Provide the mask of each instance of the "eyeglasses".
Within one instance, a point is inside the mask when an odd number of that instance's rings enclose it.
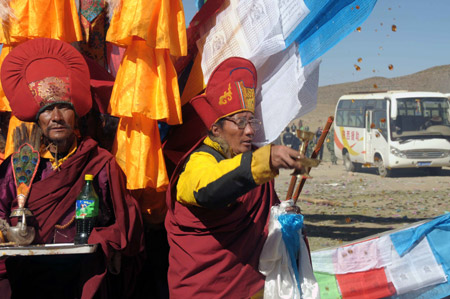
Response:
[[[232,122],[237,125],[238,128],[242,130],[246,128],[247,124],[250,124],[251,128],[256,131],[260,129],[262,124],[260,120],[254,118],[252,119],[240,118],[236,119],[228,118],[224,118],[224,119]]]

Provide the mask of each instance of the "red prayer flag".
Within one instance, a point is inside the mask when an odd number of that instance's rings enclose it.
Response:
[[[336,278],[340,288],[343,299],[351,298],[366,299],[371,299],[387,297],[395,294],[395,289],[391,282],[388,283],[384,269],[382,268],[363,272],[343,274],[337,274]]]

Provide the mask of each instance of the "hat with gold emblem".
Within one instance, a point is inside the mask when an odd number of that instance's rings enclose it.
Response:
[[[225,60],[217,66],[211,75],[204,93],[193,98],[190,102],[208,129],[221,118],[240,112],[247,111],[254,113],[255,109],[255,98],[257,79],[256,69],[252,62],[246,59],[238,57],[232,57]]]

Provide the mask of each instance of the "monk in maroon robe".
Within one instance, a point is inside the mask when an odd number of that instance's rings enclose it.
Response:
[[[90,174],[94,176],[93,185],[99,197],[99,214],[96,225],[88,239],[88,244],[100,244],[94,254],[26,257],[10,257],[0,262],[0,290],[3,299],[9,297],[10,291],[13,298],[115,298],[132,297],[134,281],[141,268],[144,250],[142,218],[137,202],[126,189],[124,175],[111,154],[98,146],[97,142],[89,138],[78,138],[76,132],[77,120],[91,109],[92,102],[89,87],[89,72],[82,56],[70,44],[50,39],[35,39],[17,46],[5,59],[2,66],[1,81],[14,115],[24,121],[35,121],[43,133],[43,144],[40,148],[40,160],[27,202],[27,207],[33,215],[27,224],[35,228],[37,234],[32,244],[73,243],[76,231],[75,222],[75,201],[82,189],[85,175]],[[17,225],[17,218],[10,218],[11,211],[18,207],[18,203],[11,159],[9,156],[0,166],[0,218],[7,220],[12,225]]]
[[[271,206],[280,203],[274,189],[273,179],[281,168],[302,170],[298,152],[286,146],[267,145],[255,150],[251,145],[255,132],[260,127],[260,121],[254,118],[256,82],[256,70],[251,62],[243,58],[233,57],[221,63],[213,72],[209,80],[205,93],[192,99],[191,104],[209,131],[205,137],[180,160],[171,179],[167,200],[168,211],[165,222],[170,246],[168,279],[171,298],[248,298],[262,294],[265,279],[258,269],[260,255],[268,233],[268,221]]]

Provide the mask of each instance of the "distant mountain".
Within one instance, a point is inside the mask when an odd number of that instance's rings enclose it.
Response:
[[[370,78],[359,81],[339,84],[330,85],[319,87],[317,109],[302,118],[309,126],[311,131],[314,131],[317,127],[325,124],[327,117],[334,114],[335,107],[338,100],[342,95],[354,92],[392,90],[425,91],[436,91],[444,93],[450,93],[450,65],[443,65],[434,67],[412,74],[393,78],[375,77]]]

